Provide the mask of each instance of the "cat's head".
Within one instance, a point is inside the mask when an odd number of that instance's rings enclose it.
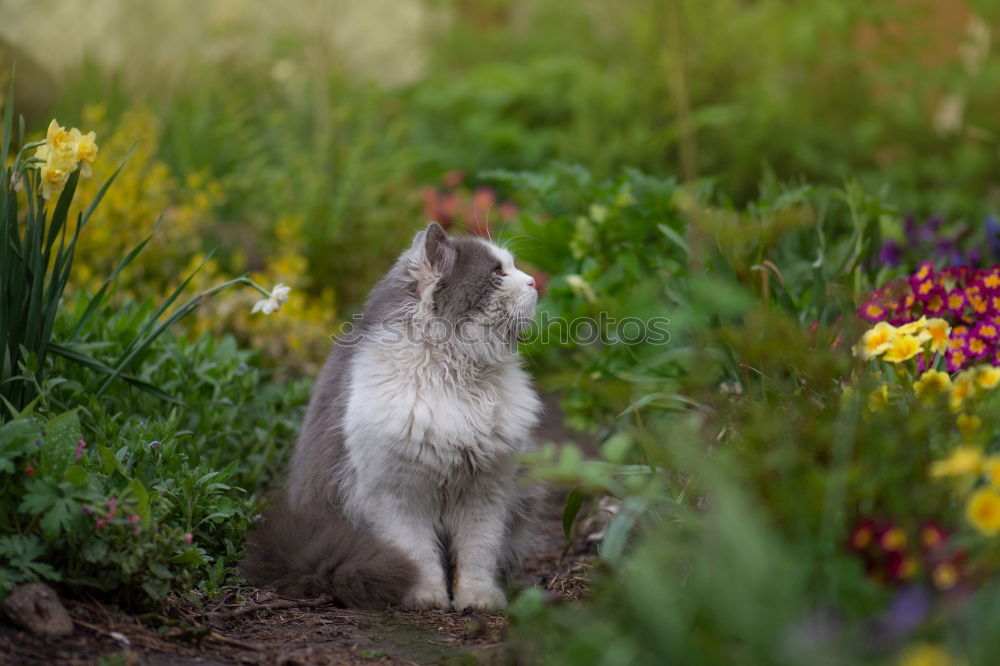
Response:
[[[454,326],[470,324],[508,336],[515,335],[534,315],[538,294],[534,278],[515,267],[513,255],[509,251],[481,238],[470,236],[449,236],[439,224],[432,222],[427,228],[417,234],[410,249],[403,257],[413,296],[418,300],[424,313]]]

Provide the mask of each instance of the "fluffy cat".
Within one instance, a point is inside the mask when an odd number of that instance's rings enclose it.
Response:
[[[449,237],[439,225],[431,223],[372,290],[356,329],[337,341],[316,385],[294,453],[283,501],[264,516],[261,527],[251,535],[244,570],[256,586],[273,585],[282,593],[298,596],[331,595],[344,605],[368,607],[398,605],[408,608],[496,609],[507,603],[497,579],[501,569],[518,558],[530,543],[529,519],[540,493],[519,483],[518,455],[528,447],[541,405],[517,356],[517,331],[533,317],[537,298],[534,278],[515,268],[511,253],[477,237]]]

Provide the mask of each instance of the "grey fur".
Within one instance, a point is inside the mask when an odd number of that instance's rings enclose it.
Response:
[[[540,498],[538,489],[517,489],[516,452],[529,445],[526,441],[507,441],[504,428],[494,429],[495,451],[480,450],[470,442],[452,462],[430,444],[419,443],[416,449],[399,448],[390,463],[402,464],[413,455],[412,474],[377,481],[349,455],[347,425],[352,382],[365,379],[356,357],[364,350],[382,349],[386,326],[413,325],[428,304],[434,316],[457,325],[469,324],[486,330],[504,327],[516,309],[509,282],[506,289],[498,255],[479,239],[450,237],[435,223],[416,235],[413,244],[371,291],[356,329],[338,339],[316,384],[292,459],[284,502],[267,512],[261,528],[251,535],[244,570],[255,585],[275,585],[282,593],[296,595],[330,594],[345,605],[371,607],[404,602],[411,607],[442,606],[440,595],[428,597],[415,589],[428,572],[427,553],[406,552],[384,538],[350,494],[363,480],[374,492],[395,494],[435,492],[427,480],[436,478],[439,510],[446,513],[462,506],[494,507],[504,519],[502,552],[497,553],[497,566],[510,566],[532,543],[531,519]],[[440,358],[445,376],[484,385],[509,377],[516,359],[508,349],[489,349],[489,339],[481,345],[463,346],[446,342],[429,347],[427,353]],[[496,607],[496,599],[483,601],[490,591],[480,579],[479,596],[467,591],[463,606]],[[533,419],[537,400],[532,393],[510,408],[521,419]],[[452,535],[438,522],[434,525],[441,539],[437,553],[445,563],[456,555],[446,551]],[[364,449],[395,451],[400,442],[365,439]],[[394,396],[384,395],[389,407]],[[526,279],[531,277],[507,267]]]

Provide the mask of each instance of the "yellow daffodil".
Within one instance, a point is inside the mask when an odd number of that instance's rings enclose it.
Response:
[[[982,420],[976,415],[972,415],[963,413],[958,415],[956,422],[958,428],[962,435],[969,438],[977,432],[978,432],[982,425]]]
[[[96,159],[98,152],[98,147],[96,143],[96,133],[92,131],[85,135],[80,132],[80,130],[73,128],[70,133],[75,140],[75,157],[80,162],[81,177],[87,178],[91,176],[92,171],[91,166]]]
[[[939,318],[927,319],[925,330],[928,335],[931,342],[931,351],[936,352],[943,352],[947,350],[949,343],[951,328],[947,321]]]
[[[986,478],[994,488],[1000,490],[1000,455],[993,455],[988,457],[983,461],[982,466],[983,473]]]
[[[986,390],[994,389],[1000,382],[1000,367],[992,366],[982,365],[977,368],[975,379],[977,387]]]
[[[913,384],[914,391],[917,397],[926,401],[933,399],[934,396],[945,393],[951,388],[952,384],[950,376],[946,372],[935,370],[928,370],[917,380]]]
[[[993,488],[985,487],[974,491],[967,501],[965,509],[967,519],[977,531],[986,536],[993,536],[1000,532],[1000,492]]]
[[[44,164],[39,169],[41,185],[40,185],[43,198],[48,200],[54,197],[58,197],[61,193],[71,172],[57,168],[48,164]]]
[[[929,469],[930,478],[943,478],[969,476],[975,476],[980,474],[983,462],[983,456],[980,448],[968,446],[959,446],[945,459],[936,461],[932,463]]]
[[[955,659],[945,650],[933,644],[921,643],[909,647],[903,652],[898,661],[898,666],[958,666],[959,662]]]
[[[922,345],[920,340],[914,335],[900,334],[894,337],[884,355],[884,359],[892,363],[901,363],[914,357],[922,351]]]
[[[52,119],[47,129],[46,140],[46,147],[50,150],[63,153],[73,151],[74,140],[71,132],[59,125],[56,119]]]
[[[37,149],[35,157],[43,162],[39,168],[42,195],[47,201],[61,194],[70,175],[80,166],[80,177],[89,177],[91,173],[91,165],[99,154],[94,131],[84,135],[77,129],[66,130],[53,119],[48,127],[45,144]]]

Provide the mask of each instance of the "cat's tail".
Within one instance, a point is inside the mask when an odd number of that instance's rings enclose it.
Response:
[[[416,580],[416,568],[403,553],[350,521],[335,507],[315,516],[293,510],[283,503],[277,503],[264,514],[261,526],[248,536],[247,554],[241,566],[242,571],[253,584],[259,587],[273,586],[280,594],[295,598],[329,596],[339,605],[360,608],[382,608],[399,604]]]

